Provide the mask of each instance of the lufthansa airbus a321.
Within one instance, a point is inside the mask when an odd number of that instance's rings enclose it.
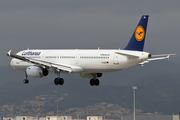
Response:
[[[168,59],[170,55],[175,55],[173,54],[152,55],[149,53],[143,51],[145,39],[148,20],[149,15],[143,15],[140,20],[129,42],[126,47],[122,50],[118,49],[111,49],[113,50],[106,49],[102,49],[80,50],[76,49],[72,50],[52,49],[41,49],[43,50],[37,49],[38,50],[32,49],[23,50],[15,54],[11,53],[11,49],[7,54],[9,56],[13,58],[10,63],[11,67],[16,70],[20,71],[25,72],[26,79],[23,81],[25,84],[29,83],[28,77],[39,78],[46,76],[51,72],[53,72],[58,75],[54,80],[55,85],[64,85],[64,79],[60,77],[60,73],[76,74],[80,74],[81,77],[85,78],[90,79],[90,86],[98,86],[100,82],[98,78],[100,78],[104,73],[115,72],[127,69],[133,66],[138,65],[142,65],[151,61],[164,59]]]

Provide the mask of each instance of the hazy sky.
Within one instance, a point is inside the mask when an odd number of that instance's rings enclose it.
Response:
[[[39,49],[43,48],[44,49],[48,48],[55,49],[82,49],[89,48],[95,49],[99,47],[103,49],[107,48],[112,49],[124,48],[128,42],[141,16],[145,14],[149,15],[149,20],[146,37],[145,48],[144,50],[153,54],[170,53],[175,53],[178,55],[180,51],[180,31],[180,1],[178,0],[140,0],[90,0],[88,1],[82,0],[31,0],[27,1],[23,0],[0,0],[0,5],[0,54],[1,58],[0,65],[8,65],[11,59],[5,55],[10,49],[14,53],[27,48]]]

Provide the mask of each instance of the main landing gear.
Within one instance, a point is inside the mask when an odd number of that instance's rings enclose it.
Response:
[[[58,77],[54,79],[54,84],[57,85],[63,85],[64,83],[64,79],[62,78],[60,78],[60,70],[59,72],[55,72],[58,76]]]
[[[91,79],[90,81],[90,85],[92,86],[96,85],[94,86],[98,86],[100,82],[99,79]]]
[[[56,85],[60,84],[58,85],[63,85],[64,83],[64,79],[62,78],[55,78],[54,81],[55,86]]]

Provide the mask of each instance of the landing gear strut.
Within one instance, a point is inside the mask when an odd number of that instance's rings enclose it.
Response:
[[[98,86],[100,82],[99,83],[99,79],[91,79],[90,81],[90,85],[92,86],[96,85],[94,86]]]
[[[28,77],[26,73],[25,71],[26,79],[23,80],[24,85],[25,84],[28,84],[29,82],[28,78],[27,80]]]

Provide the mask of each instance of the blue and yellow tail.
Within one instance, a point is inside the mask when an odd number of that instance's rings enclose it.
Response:
[[[124,49],[125,50],[130,50],[139,51],[143,51],[145,39],[146,33],[146,31],[148,20],[149,15],[143,15],[140,20],[130,40],[128,44]]]

